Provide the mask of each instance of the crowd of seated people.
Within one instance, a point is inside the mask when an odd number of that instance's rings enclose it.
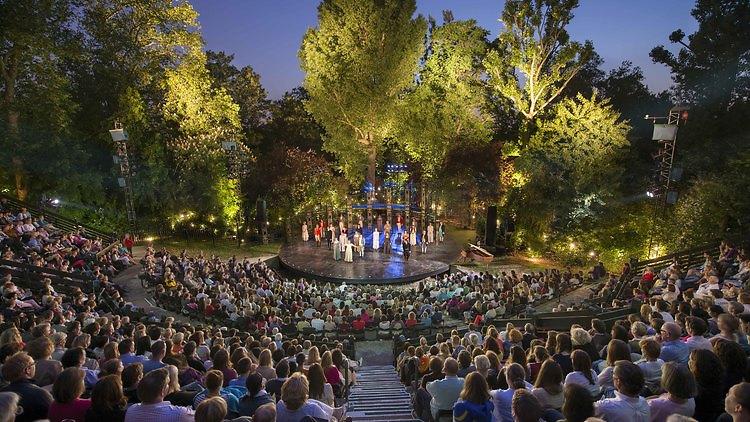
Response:
[[[227,419],[266,421],[281,420],[301,420],[308,416],[327,421],[344,420],[344,409],[341,405],[347,382],[354,383],[353,366],[343,352],[343,344],[335,341],[314,345],[309,341],[286,338],[270,330],[254,331],[252,335],[233,328],[175,322],[173,317],[160,319],[141,313],[130,305],[111,308],[102,301],[83,293],[55,297],[53,302],[44,302],[49,291],[35,291],[27,298],[40,306],[20,311],[3,302],[0,320],[0,421],[33,421],[37,420],[90,422],[99,421],[221,421]],[[8,283],[2,287],[5,296]]]
[[[76,274],[84,274],[95,279],[99,285],[106,287],[118,272],[134,264],[131,253],[121,242],[110,249],[100,238],[89,236],[83,228],[67,232],[57,228],[46,220],[44,215],[33,216],[25,207],[15,212],[0,200],[0,258],[25,264]]]
[[[748,293],[747,260],[744,253],[728,243],[723,243],[717,260],[708,255],[705,263],[699,267],[684,270],[674,263],[659,273],[650,268],[637,278],[633,297],[641,306],[625,319],[614,321],[610,330],[603,321],[594,318],[588,328],[573,324],[569,331],[539,333],[531,323],[517,328],[510,323],[503,327],[471,325],[462,337],[456,329],[450,336],[437,335],[433,343],[422,336],[418,344],[406,345],[396,360],[402,381],[411,388],[416,411],[421,420],[526,421],[583,421],[593,417],[609,421],[750,421],[750,347],[747,336],[750,331],[750,297]]]
[[[330,335],[360,331],[372,327],[384,333],[398,333],[404,329],[429,327],[442,324],[447,318],[478,324],[508,315],[555,294],[555,289],[570,290],[582,284],[582,274],[558,271],[518,274],[514,271],[497,275],[486,273],[455,273],[426,279],[408,286],[336,285],[286,278],[263,263],[232,258],[223,260],[216,257],[190,256],[184,252],[178,255],[148,248],[142,262],[144,266],[143,277],[156,286],[156,299],[166,307],[200,319],[232,321],[239,329],[278,329],[282,332],[316,332]]]

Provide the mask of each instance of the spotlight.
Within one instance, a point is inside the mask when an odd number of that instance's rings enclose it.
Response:
[[[647,191],[646,194],[647,197],[652,198],[655,196],[654,192],[650,191]]]

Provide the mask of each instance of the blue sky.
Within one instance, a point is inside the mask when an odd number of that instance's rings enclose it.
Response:
[[[260,74],[262,83],[272,99],[278,98],[285,92],[301,84],[303,77],[297,57],[298,47],[307,28],[316,26],[318,0],[193,0],[192,4],[200,14],[199,19],[207,49],[222,50],[235,56],[235,65],[239,67],[250,65]],[[642,68],[648,85],[654,92],[666,89],[672,84],[665,66],[652,63],[648,55],[652,47],[661,44],[669,46],[668,36],[674,29],[682,28],[688,35],[695,31],[697,24],[690,14],[695,1],[689,0],[582,0],[568,29],[573,40],[591,40],[604,60],[604,69],[616,67],[624,60],[629,60]],[[496,38],[500,28],[499,17],[505,3],[501,0],[417,0],[419,14],[435,16],[440,22],[441,10],[451,9],[456,19],[474,18]]]

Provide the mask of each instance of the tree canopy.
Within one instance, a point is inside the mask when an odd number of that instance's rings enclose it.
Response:
[[[361,181],[366,167],[367,180],[374,183],[378,156],[386,139],[393,135],[398,115],[401,94],[413,84],[426,28],[426,21],[420,16],[415,17],[416,0],[323,0],[318,8],[318,27],[309,29],[305,35],[299,53],[302,68],[305,72],[304,85],[309,95],[306,108],[325,129],[324,148],[335,155],[347,179],[352,182]]]

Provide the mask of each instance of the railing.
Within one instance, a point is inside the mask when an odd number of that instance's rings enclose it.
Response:
[[[704,252],[714,253],[718,248],[721,241],[719,239],[691,248],[647,260],[639,261],[631,259],[630,266],[630,270],[627,274],[623,274],[615,287],[609,296],[608,301],[620,298],[627,287],[632,283],[633,279],[644,271],[646,267],[651,267],[657,272],[669,266],[672,262],[676,260],[682,268],[689,268],[698,266],[704,262]]]
[[[105,244],[110,244],[118,240],[118,236],[92,227],[70,218],[49,210],[36,207],[12,197],[4,194],[0,194],[0,198],[6,199],[6,205],[10,207],[12,211],[18,212],[22,207],[27,209],[35,218],[43,214],[46,220],[59,229],[66,231],[74,231],[82,227],[87,235],[101,238]]]
[[[499,331],[504,329],[507,323],[511,323],[516,327],[522,327],[528,323],[533,325],[537,333],[543,333],[551,330],[560,331],[568,331],[573,324],[578,324],[588,329],[592,319],[597,318],[603,321],[609,330],[616,320],[622,319],[635,312],[636,307],[632,306],[611,309],[595,310],[591,309],[574,311],[541,313],[525,318],[498,318],[484,323],[483,328],[493,324]],[[403,344],[418,345],[421,337],[425,337],[429,344],[434,344],[438,334],[442,334],[446,342],[451,332],[456,329],[461,337],[469,330],[467,326],[448,326],[432,327],[421,329],[404,330],[403,337],[394,336],[393,341],[394,363],[396,358],[403,350]]]
[[[41,284],[43,278],[50,278],[52,285],[56,290],[64,291],[68,291],[76,287],[85,292],[90,292],[94,290],[94,280],[92,277],[79,273],[66,272],[44,267],[40,267],[14,261],[0,259],[0,266],[5,272],[9,272],[13,277],[32,287],[36,287]]]

